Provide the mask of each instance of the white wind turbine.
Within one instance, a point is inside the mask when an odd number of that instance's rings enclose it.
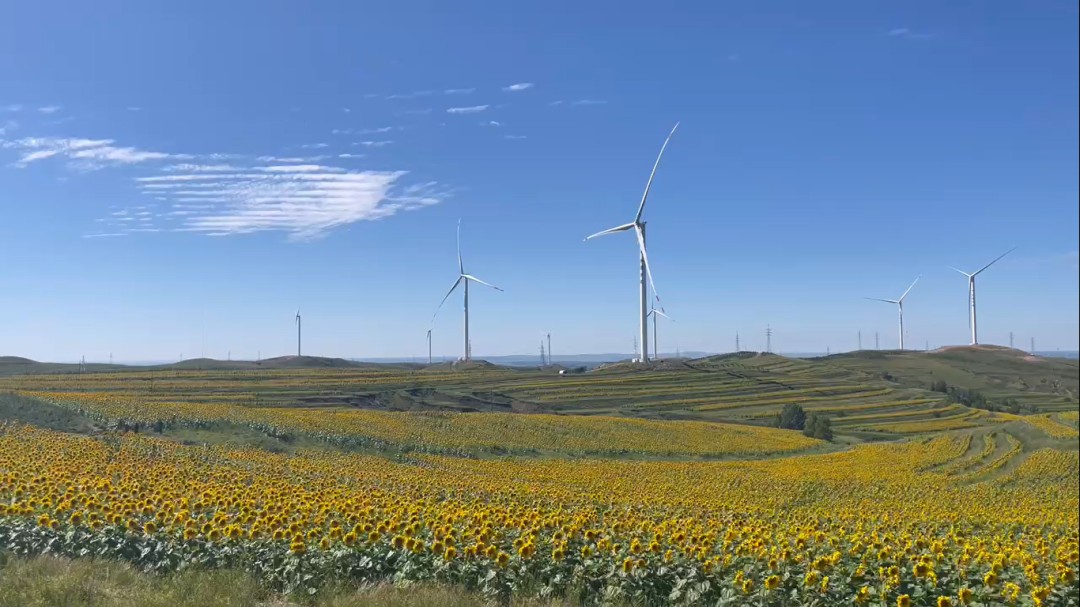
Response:
[[[298,308],[295,318],[295,322],[297,330],[297,357],[301,357],[301,316],[300,311]]]
[[[653,354],[654,360],[660,360],[659,354],[658,341],[657,318],[659,316],[663,317],[672,322],[675,322],[670,316],[666,315],[663,311],[659,310],[652,306],[647,316],[652,316],[653,328]]]
[[[968,273],[953,267],[950,268],[964,275],[968,278],[969,312],[969,327],[971,331],[971,345],[978,345],[976,314],[975,277],[987,269],[1002,258],[1017,249],[1014,247],[973,273]]]
[[[457,236],[459,276],[438,306],[432,319],[432,325],[438,313],[444,303],[459,285],[463,285],[464,307],[464,351],[463,360],[467,361],[471,360],[471,353],[469,333],[469,282],[472,281],[492,288],[500,292],[504,290],[465,272],[462,259],[460,241],[460,227],[461,223],[459,219]]]
[[[904,350],[903,303],[905,298],[921,277],[919,275],[898,300],[894,300],[875,298],[866,298],[866,299],[894,304],[898,305],[899,315],[899,344],[900,350]]]
[[[649,361],[648,346],[648,318],[649,312],[648,291],[647,286],[652,284],[652,290],[658,302],[659,300],[649,265],[646,251],[645,230],[646,223],[641,220],[649,191],[664,151],[679,125],[677,122],[664,141],[648,180],[635,217],[633,222],[608,229],[586,237],[586,241],[600,236],[633,229],[637,238],[639,249],[640,275],[640,298],[639,302],[640,318],[639,328],[640,332],[641,354],[639,361],[643,363]]]

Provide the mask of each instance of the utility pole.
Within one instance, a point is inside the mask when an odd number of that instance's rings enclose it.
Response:
[[[82,355],[80,362],[80,365],[79,372],[82,373],[85,371],[85,355]]]
[[[875,331],[875,350],[880,350],[879,337],[879,333]]]
[[[737,331],[735,338],[735,352],[737,353],[741,351],[740,344],[740,339],[739,334]]]
[[[928,353],[930,349],[929,347],[929,343],[927,339],[925,345],[925,349]]]
[[[858,340],[857,344],[858,346],[858,350],[861,351],[862,349],[862,339],[861,330],[859,330],[858,333]]]
[[[766,334],[766,353],[772,353],[771,345],[771,341],[772,333],[771,326],[767,325]]]

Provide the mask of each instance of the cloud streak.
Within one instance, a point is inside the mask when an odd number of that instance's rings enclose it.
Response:
[[[534,87],[534,83],[527,82],[518,83],[512,84],[501,89],[506,92],[518,92],[522,91],[527,90]]]
[[[220,236],[270,231],[285,231],[291,240],[308,240],[322,236],[334,228],[357,222],[382,219],[398,213],[439,203],[442,199],[434,184],[400,186],[404,171],[354,171],[319,165],[282,165],[250,168],[232,173],[195,172],[138,178],[135,183],[144,193],[170,202],[172,210],[165,216],[179,223],[174,230]]]
[[[92,170],[111,166],[128,165],[159,160],[192,158],[186,154],[174,154],[143,150],[134,147],[114,146],[114,140],[108,139],[97,140],[80,138],[28,137],[16,140],[0,142],[1,147],[17,150],[21,155],[13,165],[22,169],[31,163],[52,158],[66,158],[75,169]]]
[[[456,107],[448,108],[446,111],[451,114],[470,114],[482,112],[488,109],[489,105],[480,105],[464,107]]]

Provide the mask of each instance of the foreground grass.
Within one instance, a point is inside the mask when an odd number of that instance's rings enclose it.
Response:
[[[30,559],[6,558],[0,553],[0,607],[209,607],[214,606],[247,607],[479,607],[487,604],[481,596],[454,588],[416,585],[405,588],[383,585],[367,588],[329,587],[314,597],[301,600],[270,594],[247,574],[228,570],[202,571],[190,570],[176,575],[158,576],[142,573],[125,564],[111,561],[71,560],[48,556]],[[534,601],[513,601],[517,607],[556,607],[569,604]]]

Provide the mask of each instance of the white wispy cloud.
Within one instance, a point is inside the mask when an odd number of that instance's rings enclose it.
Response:
[[[444,94],[452,95],[459,94],[470,94],[475,92],[476,88],[452,88],[444,90]]]
[[[126,108],[128,111],[132,111],[137,112],[142,110],[142,108],[137,106],[129,106]]]
[[[228,164],[201,164],[183,163],[164,167],[164,171],[200,172],[226,172],[239,170],[236,166]]]
[[[522,140],[527,138],[527,136],[523,135],[504,135],[504,138],[510,140]]]
[[[114,140],[108,139],[59,138],[55,137],[30,137],[11,141],[4,141],[0,146],[17,150],[22,154],[13,165],[20,167],[24,167],[31,163],[55,157],[67,158],[75,168],[90,170],[111,166],[135,164],[150,161],[169,159],[184,159],[192,157],[186,154],[175,154],[143,150],[134,147],[114,146]]]
[[[320,149],[327,148],[329,144],[320,142],[320,143],[303,144],[303,145],[299,146],[304,149]]]
[[[917,32],[905,27],[892,28],[886,32],[886,35],[892,37],[898,37],[916,39],[924,39],[931,38],[932,34],[921,32]]]
[[[447,113],[456,114],[468,114],[482,112],[488,109],[489,105],[478,105],[476,106],[447,108]]]
[[[50,105],[48,106],[44,106],[37,108],[38,112],[46,115],[55,113],[61,110],[61,106],[57,105]]]
[[[383,147],[389,145],[394,142],[390,140],[372,141],[365,141],[355,142],[351,144],[354,146],[361,145],[367,147]]]
[[[586,99],[580,99],[572,102],[571,101],[571,105],[576,106],[599,105],[603,105],[608,103],[604,100]]]
[[[295,163],[311,163],[318,162],[329,157],[325,155],[298,157],[274,156],[266,155],[256,158],[261,162]]]
[[[391,94],[386,96],[385,99],[391,100],[400,99],[409,99],[433,95],[435,91],[431,90],[421,90],[419,91],[414,91],[409,93],[397,94]]]
[[[443,196],[433,183],[403,186],[399,183],[405,171],[349,171],[336,167],[298,165],[294,166],[255,167],[238,172],[221,174],[199,173],[161,175],[136,179],[137,186],[147,194],[171,201],[171,210],[161,216],[178,223],[173,229],[219,236],[267,231],[285,231],[292,240],[306,240],[324,235],[334,228],[360,221],[371,221],[388,217],[396,213],[439,203]],[[131,215],[117,219],[131,219]]]
[[[565,102],[562,100],[556,100],[549,102],[548,105],[553,107],[556,106],[563,105]]]
[[[498,127],[502,126],[502,123],[497,121],[491,120],[491,121],[479,123],[483,126],[489,126]]]
[[[97,238],[104,238],[123,237],[128,236],[128,233],[120,232],[115,232],[113,233],[95,233],[83,234],[82,238],[90,239]]]
[[[346,159],[350,159],[363,158],[367,156],[364,154],[342,153],[343,154],[338,154],[338,158]]]
[[[517,92],[526,90],[534,87],[534,83],[528,82],[523,82],[521,83],[517,83],[507,86],[502,89],[503,91],[512,92]]]
[[[330,133],[338,135],[353,135],[378,134],[390,132],[395,130],[399,127],[389,126],[384,127],[360,129],[333,129]]]

